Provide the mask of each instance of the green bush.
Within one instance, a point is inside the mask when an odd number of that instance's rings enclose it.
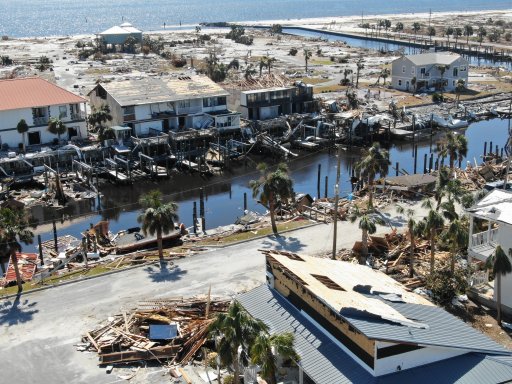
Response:
[[[445,306],[450,304],[452,300],[456,295],[465,293],[468,287],[468,272],[461,268],[456,268],[455,271],[454,276],[452,276],[449,269],[443,269],[435,271],[432,275],[427,278],[427,288],[431,290],[432,294],[432,298],[437,304]]]
[[[432,101],[435,103],[443,102],[444,100],[444,96],[438,93],[434,93],[433,95],[432,93]]]
[[[299,52],[298,51],[297,49],[293,47],[293,49],[292,47],[289,51],[289,55],[293,56],[297,56],[295,55]]]
[[[233,384],[234,382],[234,376],[232,375],[228,375],[223,378],[223,383],[226,384]]]

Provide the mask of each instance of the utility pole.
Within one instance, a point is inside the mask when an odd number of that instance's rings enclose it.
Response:
[[[512,143],[511,121],[512,105],[512,101],[511,99],[509,106],[508,130],[509,136],[509,137],[506,144],[505,149],[507,156],[507,165],[504,180],[503,190],[507,190],[508,178],[508,173],[509,175],[511,157]]]
[[[429,12],[429,25],[428,29],[429,37],[429,41],[431,44],[432,40],[432,36],[430,32],[431,24],[431,20],[432,12],[430,7]]]
[[[335,260],[336,258],[337,233],[338,208],[339,196],[340,172],[341,174],[341,147],[339,144],[337,154],[337,169],[335,189],[334,212],[334,223],[333,242],[332,259]]]

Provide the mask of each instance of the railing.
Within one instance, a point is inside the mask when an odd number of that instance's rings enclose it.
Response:
[[[478,285],[487,283],[489,280],[489,275],[487,270],[485,271],[478,271],[472,274],[469,278],[469,285],[472,286],[476,286]]]
[[[37,126],[44,125],[48,124],[48,118],[46,117],[36,117],[32,120],[34,121],[34,126]]]
[[[486,231],[478,233],[472,235],[471,244],[472,247],[490,243],[495,243],[497,239],[498,231],[499,228],[495,228],[490,231]]]
[[[85,118],[85,114],[81,112],[77,113],[71,113],[71,120],[73,121],[84,120]]]
[[[183,107],[179,107],[178,105],[177,110],[177,114],[191,114],[198,113],[202,112],[202,106],[197,106]]]

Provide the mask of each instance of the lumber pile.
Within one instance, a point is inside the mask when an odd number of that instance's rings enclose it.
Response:
[[[178,298],[172,299],[147,301],[141,302],[136,310],[126,312],[110,317],[105,324],[98,328],[85,333],[82,338],[82,342],[76,346],[79,351],[90,351],[97,352],[100,365],[126,363],[141,361],[155,360],[161,363],[168,360],[172,363],[184,364],[190,361],[204,344],[208,336],[208,328],[217,313],[225,312],[229,305],[229,300],[184,299]]]

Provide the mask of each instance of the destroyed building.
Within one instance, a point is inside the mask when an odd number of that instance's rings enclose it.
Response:
[[[127,126],[131,128],[133,136],[144,136],[160,133],[175,132],[191,129],[198,130],[211,127],[221,132],[240,129],[240,113],[228,110],[226,97],[230,94],[205,76],[182,76],[174,78],[147,78],[117,81],[99,84],[89,93],[91,105],[97,108],[106,103],[110,108],[113,120],[108,123],[114,126]]]
[[[267,284],[239,295],[238,299],[251,315],[264,321],[273,333],[292,332],[295,338],[294,346],[301,358],[298,364],[300,368],[300,383],[311,382],[322,384],[357,383],[432,383],[437,382],[478,383],[496,383],[512,380],[511,352],[455,317],[416,294],[407,290],[387,275],[362,265],[321,258],[304,256],[289,252],[265,251]]]
[[[85,109],[86,100],[52,83],[40,78],[34,77],[8,80],[0,80],[0,144],[6,144],[17,148],[25,136],[25,145],[37,145],[51,142],[59,136],[48,132],[48,124],[51,118],[56,118],[62,121],[67,129],[67,133],[61,135],[61,138],[70,140],[74,137],[87,138],[87,131]],[[28,130],[23,137],[17,130],[17,125],[23,119],[28,124]]]
[[[238,110],[241,114],[243,118],[251,120],[263,120],[275,118],[284,115],[295,113],[308,113],[315,112],[317,108],[317,104],[313,98],[313,86],[302,82],[294,82],[283,76],[279,76],[270,74],[257,79],[247,79],[237,82],[225,84],[225,89],[229,90],[228,104],[230,108]]]

